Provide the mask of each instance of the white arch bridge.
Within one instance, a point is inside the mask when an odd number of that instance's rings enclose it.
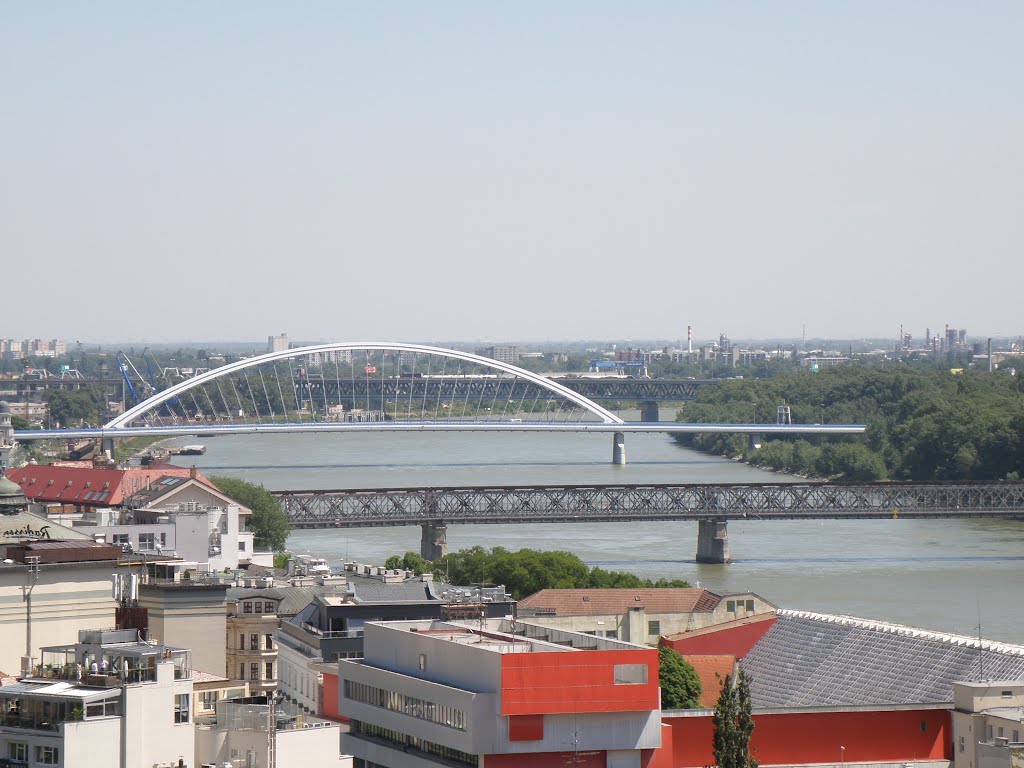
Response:
[[[159,436],[342,431],[543,431],[608,432],[613,434],[613,463],[625,463],[624,436],[626,432],[727,432],[760,435],[772,433],[837,435],[863,433],[864,425],[778,424],[703,424],[672,422],[627,422],[610,411],[558,382],[510,364],[461,351],[425,345],[393,342],[326,343],[280,351],[239,360],[186,379],[166,377],[137,382],[147,396],[101,427],[16,431],[16,440],[96,438],[109,450],[115,439],[142,435]]]

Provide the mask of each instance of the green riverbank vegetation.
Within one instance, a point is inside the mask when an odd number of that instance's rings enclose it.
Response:
[[[702,451],[737,458],[762,467],[812,477],[864,481],[890,479],[899,480],[972,481],[1017,480],[1024,474],[1024,380],[1004,370],[992,372],[890,363],[880,367],[848,366],[824,370],[783,372],[769,379],[732,380],[702,390],[695,401],[685,404],[676,417],[679,422],[776,423],[778,405],[789,405],[794,423],[867,424],[865,435],[840,437],[777,437],[763,440],[759,448],[751,450],[747,435],[683,434],[674,436],[680,443]]]

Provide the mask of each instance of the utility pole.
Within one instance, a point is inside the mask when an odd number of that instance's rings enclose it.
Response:
[[[32,666],[32,627],[31,604],[32,592],[37,582],[40,566],[40,556],[26,556],[25,560],[27,567],[26,584],[23,588],[23,599],[26,605],[26,646],[25,655],[22,666],[22,671],[24,676],[31,674]]]

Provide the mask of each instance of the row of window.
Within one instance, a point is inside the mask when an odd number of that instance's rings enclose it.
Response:
[[[60,761],[59,748],[54,746],[37,746],[35,748],[35,763],[46,765],[58,765]],[[22,742],[11,742],[9,745],[9,753],[8,757],[12,761],[27,763],[29,754],[29,744]]]
[[[243,680],[258,681],[262,680],[267,681],[272,681],[275,679],[274,674],[274,664],[270,662],[265,663],[265,676],[260,679],[260,667],[259,663],[254,662],[248,664],[249,670],[249,674],[247,678],[246,673],[246,663],[241,663],[240,668],[239,679]]]
[[[726,605],[726,612],[734,612],[744,610],[747,612],[754,612],[754,599],[748,599],[746,600],[727,600]]]
[[[256,600],[258,601],[243,601],[243,613],[248,614],[257,613],[255,614],[270,613],[275,613],[276,609],[276,604],[271,601],[265,601],[267,602]]]
[[[249,638],[248,650],[255,651],[261,650],[260,638],[259,633],[250,633]],[[262,650],[274,650],[273,634],[264,634],[264,643]],[[238,650],[246,650],[246,633],[239,633]]]
[[[464,711],[455,707],[438,704],[400,693],[349,680],[344,680],[344,694],[345,698],[385,709],[462,731],[466,731],[466,719]]]
[[[479,757],[447,746],[428,741],[424,739],[356,720],[351,720],[351,733],[367,736],[390,743],[405,751],[415,750],[429,755],[438,757],[458,764],[476,767],[479,763]]]

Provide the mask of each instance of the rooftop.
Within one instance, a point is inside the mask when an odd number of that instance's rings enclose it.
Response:
[[[777,621],[754,646],[740,664],[752,677],[751,692],[755,707],[827,706],[880,704],[951,703],[954,681],[976,680],[982,677],[1003,680],[1024,680],[1024,646],[995,642],[848,616],[779,610]]]
[[[148,467],[100,468],[75,462],[75,465],[45,464],[31,464],[15,469],[8,470],[4,475],[19,486],[26,497],[31,501],[43,503],[58,503],[105,507],[120,506],[131,494],[150,488],[162,478],[179,478],[187,481],[191,476],[193,469],[169,464],[152,465]],[[213,484],[198,471],[195,479],[213,489]]]
[[[687,613],[712,611],[723,597],[701,588],[644,588],[640,589],[610,588],[606,589],[545,589],[519,601],[519,611],[524,614],[572,616],[621,614],[635,607],[643,607],[647,613]]]
[[[399,631],[403,631],[502,654],[553,652],[566,652],[619,649],[645,649],[645,647],[583,633],[560,630],[526,622],[503,619],[487,619],[483,621],[452,621],[430,620],[376,622],[367,622],[367,627],[376,625]]]

